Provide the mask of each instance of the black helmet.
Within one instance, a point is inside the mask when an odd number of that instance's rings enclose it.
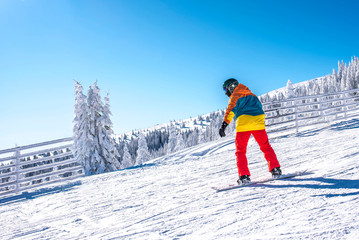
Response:
[[[236,79],[232,78],[230,78],[225,81],[223,85],[223,89],[225,93],[228,97],[230,97],[234,90],[237,86],[239,83]]]

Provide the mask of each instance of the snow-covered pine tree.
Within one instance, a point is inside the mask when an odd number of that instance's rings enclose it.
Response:
[[[177,138],[176,131],[175,127],[173,123],[171,123],[169,127],[169,132],[167,148],[167,154],[169,154],[173,152],[174,152],[175,148],[177,144]]]
[[[278,100],[281,101],[285,99],[286,98],[282,92],[279,92],[278,95]]]
[[[110,108],[110,103],[109,94],[108,92],[105,98],[104,97],[105,102],[104,109],[103,113],[100,119],[102,123],[101,126],[99,133],[100,134],[99,138],[102,146],[103,146],[103,156],[105,159],[105,164],[107,168],[106,172],[107,171],[112,171],[121,169],[121,166],[119,161],[120,157],[120,155],[117,150],[115,146],[115,141],[113,137],[111,136],[114,136],[113,125],[112,121],[111,121],[110,117],[112,114]]]
[[[201,144],[205,142],[205,131],[201,128],[199,129],[198,130],[198,144]]]
[[[348,68],[349,70],[348,69],[347,84],[347,90],[355,89],[357,87],[356,85],[356,81],[355,76],[356,72],[355,71],[354,60],[351,60],[353,61],[349,64]]]
[[[187,145],[187,147],[191,147],[197,145],[198,143],[198,128],[196,127],[195,129],[191,130],[187,130],[187,140],[185,140],[185,141]]]
[[[89,109],[89,138],[91,143],[90,147],[89,156],[89,169],[85,170],[90,174],[94,174],[99,173],[104,169],[104,166],[100,169],[99,165],[102,163],[99,151],[100,151],[100,148],[98,138],[98,131],[97,127],[98,123],[97,123],[100,116],[101,116],[99,112],[103,112],[102,106],[103,105],[98,103],[98,97],[94,91],[94,89],[90,86],[89,90],[88,91],[88,96],[87,101]],[[101,105],[101,109],[97,109],[100,107]]]
[[[313,95],[317,95],[321,93],[321,89],[319,84],[317,83],[319,82],[314,82],[312,90],[313,91]]]
[[[347,86],[347,69],[346,64],[345,64],[342,71],[342,75],[340,79],[341,81],[340,90],[342,91],[346,90]]]
[[[354,80],[353,79],[354,83],[354,89],[358,88],[359,84],[359,78],[358,80],[359,74],[358,76],[359,68],[359,59],[356,57],[354,57],[353,64],[352,72],[352,76]]]
[[[347,85],[345,90],[349,90],[353,89],[354,85],[353,79],[352,77],[351,68],[348,68],[347,77]]]
[[[145,136],[141,131],[139,134],[138,143],[137,156],[135,165],[141,165],[149,160],[150,160],[150,154],[148,150],[148,147]]]
[[[127,146],[127,143],[125,143],[124,146],[123,153],[124,151],[121,164],[122,166],[120,167],[124,168],[127,168],[133,166],[132,158],[129,152],[129,150]]]
[[[177,135],[177,137],[175,149],[174,151],[176,152],[181,150],[185,148],[186,147],[185,143],[183,139],[183,137],[180,131],[179,131]]]
[[[333,70],[332,77],[332,81],[336,81],[334,82],[337,83],[337,75],[338,75],[336,71],[335,70],[334,68]]]
[[[338,61],[338,69],[337,78],[340,82],[342,79],[342,77],[344,65],[343,60],[342,62]]]
[[[287,83],[286,92],[287,98],[291,98],[295,97],[294,88],[290,79],[288,79]]]
[[[88,170],[90,169],[90,164],[89,160],[91,143],[89,139],[89,124],[88,126],[89,121],[88,114],[89,110],[86,101],[86,97],[83,93],[83,87],[79,82],[75,81],[75,98],[73,128],[73,133],[74,143],[72,147],[72,152],[76,160],[83,166],[85,170],[85,174],[87,175],[89,174]]]
[[[330,76],[325,76],[321,82],[321,92],[325,94],[327,94],[329,91],[330,78],[327,78]]]
[[[340,79],[338,79],[338,74],[334,71],[336,70],[333,70],[332,81],[334,92],[336,92],[340,91]]]
[[[265,94],[261,96],[260,95],[260,99],[261,103],[266,103],[272,101],[268,93]]]
[[[328,80],[329,84],[328,82],[329,87],[328,91],[329,93],[333,93],[336,92],[336,84],[337,84],[336,80],[336,76],[333,74],[331,75],[330,75]]]
[[[100,90],[95,82],[93,86],[89,88],[87,101],[89,108],[89,117],[90,141],[91,141],[89,161],[90,169],[87,171],[91,174],[97,174],[114,170],[120,169],[120,165],[117,159],[118,153],[114,151],[113,141],[109,133],[112,123],[109,127],[109,116],[102,116],[109,112],[107,111],[101,99]]]
[[[209,135],[210,133],[210,140],[213,141],[219,138],[220,137],[218,132],[219,126],[220,128],[219,124],[220,126],[218,119],[219,121],[218,116],[217,114],[213,114],[211,120],[211,122],[209,126],[210,130]]]

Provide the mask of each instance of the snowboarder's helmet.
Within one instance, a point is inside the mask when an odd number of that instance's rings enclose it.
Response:
[[[228,97],[230,97],[234,90],[237,86],[239,83],[236,79],[232,78],[230,78],[225,81],[223,85],[223,89],[225,93]]]

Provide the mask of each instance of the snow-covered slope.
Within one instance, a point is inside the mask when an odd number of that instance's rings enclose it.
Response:
[[[70,183],[63,187],[55,187],[36,193],[31,193],[9,199],[1,200],[0,211],[2,229],[0,239],[358,239],[359,233],[359,119],[334,125],[328,130],[316,131],[295,137],[270,139],[285,173],[306,169],[310,169],[314,174],[284,180],[280,180],[220,193],[216,193],[211,187],[237,181],[237,173],[234,153],[235,147],[233,138],[225,138],[215,142],[199,145],[169,156],[156,159],[143,166],[100,175],[82,178],[79,182]],[[256,143],[251,139],[248,148],[248,157],[253,180],[269,176],[265,161]]]

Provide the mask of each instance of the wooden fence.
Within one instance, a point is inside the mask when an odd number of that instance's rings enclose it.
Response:
[[[42,187],[47,184],[51,184],[60,181],[77,178],[84,175],[84,171],[81,165],[73,157],[71,150],[73,140],[71,137],[62,139],[35,144],[3,150],[0,150],[0,198],[14,194],[18,194],[31,189]]]

